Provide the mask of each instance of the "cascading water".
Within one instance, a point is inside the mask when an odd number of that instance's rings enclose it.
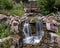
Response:
[[[23,27],[23,31],[25,38],[24,36],[23,42],[27,44],[34,44],[32,45],[39,43],[41,40],[44,34],[43,29],[43,23],[39,21],[37,21],[36,24],[36,30],[37,34],[36,35],[32,35],[32,32],[30,24],[27,22],[24,23]]]
[[[32,39],[33,39],[31,27],[29,23],[27,22],[25,22],[23,26],[23,31],[25,38],[24,36],[23,42],[28,44],[32,44]]]
[[[36,23],[36,27],[37,35],[40,36],[42,31],[43,31],[43,22],[41,21],[37,21]]]
[[[32,34],[32,32],[30,24],[27,22],[25,22],[23,28],[23,32],[25,37],[33,35]]]
[[[36,24],[36,32],[37,30],[36,34],[38,35],[34,36],[34,38],[36,43],[39,43],[42,39],[42,38],[44,35],[43,26],[43,22],[41,21],[37,21]]]

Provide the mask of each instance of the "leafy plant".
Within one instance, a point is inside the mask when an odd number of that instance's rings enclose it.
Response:
[[[4,9],[12,9],[13,7],[13,1],[11,0],[0,0],[0,7]]]
[[[58,26],[58,30],[57,34],[60,34],[60,26]],[[60,23],[60,20],[58,20],[56,21]]]
[[[55,4],[56,8],[60,9],[60,0],[56,0]]]
[[[13,9],[10,10],[10,14],[15,15],[13,14],[20,16],[22,16],[24,13],[23,7],[25,7],[23,5],[18,3],[19,4],[15,4],[13,8]]]
[[[54,8],[55,4],[55,0],[38,0],[38,2],[39,8],[42,13],[46,15],[47,14],[51,13],[53,8]]]
[[[6,25],[8,24],[4,21],[0,21],[0,38],[3,38],[8,36],[12,34],[12,31],[10,27],[8,26],[10,25]]]
[[[24,5],[17,3],[15,4],[14,4],[12,9],[9,10],[5,9],[0,10],[0,14],[7,14],[5,15],[9,14],[13,15],[22,16],[24,13],[24,7],[23,9]]]

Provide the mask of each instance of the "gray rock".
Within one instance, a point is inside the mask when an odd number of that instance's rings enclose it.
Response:
[[[57,36],[57,41],[59,48],[60,46],[60,36]]]
[[[7,16],[2,14],[0,14],[0,20],[7,19]]]

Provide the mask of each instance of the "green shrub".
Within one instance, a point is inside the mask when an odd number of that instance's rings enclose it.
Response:
[[[23,9],[24,5],[20,4],[14,4],[12,9],[9,10],[5,9],[0,10],[0,14],[6,14],[7,16],[8,13],[12,15],[16,15],[21,16],[24,14],[24,10]]]
[[[58,26],[58,32],[56,34],[60,35],[60,26]]]
[[[1,9],[3,10],[0,10],[0,14],[5,14],[6,16],[9,12],[9,11],[5,9]]]
[[[60,0],[56,0],[55,5],[57,8],[60,8]]]
[[[0,0],[0,7],[4,9],[12,9],[13,7],[13,1],[11,0]]]
[[[40,9],[43,14],[47,14],[51,13],[53,8],[54,8],[55,4],[55,0],[38,0],[39,9]]]
[[[12,15],[22,16],[24,13],[24,11],[22,10],[11,10],[10,13]]]
[[[12,34],[12,31],[10,27],[8,26],[10,25],[6,25],[8,24],[4,21],[0,21],[0,38],[3,38],[8,36]]]
[[[21,4],[15,4],[12,10],[10,10],[10,14],[15,15],[13,14],[20,16],[22,16],[24,14],[23,5]]]
[[[60,26],[58,26],[58,30],[57,34],[60,34]],[[60,23],[60,20],[56,19],[58,20],[56,21]]]

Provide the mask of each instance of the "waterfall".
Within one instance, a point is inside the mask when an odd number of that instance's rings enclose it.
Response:
[[[40,36],[42,31],[43,31],[43,22],[41,21],[37,21],[36,24],[36,31],[38,32],[36,32],[38,36]]]
[[[23,31],[25,38],[23,40],[24,43],[28,44],[32,44],[33,43],[33,39],[31,27],[29,23],[27,22],[25,22],[23,26]]]
[[[23,32],[25,37],[33,35],[32,34],[32,32],[30,24],[27,22],[25,22],[23,26]]]
[[[37,33],[36,31],[37,35],[35,38],[36,42],[39,41],[39,43],[42,39],[44,35],[43,26],[43,22],[41,21],[37,21],[36,24],[36,29]]]
[[[32,32],[30,24],[27,22],[24,23],[23,27],[23,31],[25,38],[23,38],[23,42],[27,44],[33,44],[34,45],[38,43],[42,40],[42,38],[44,35],[43,26],[43,22],[41,21],[42,22],[38,21],[36,23],[36,29],[37,35],[32,35]]]

